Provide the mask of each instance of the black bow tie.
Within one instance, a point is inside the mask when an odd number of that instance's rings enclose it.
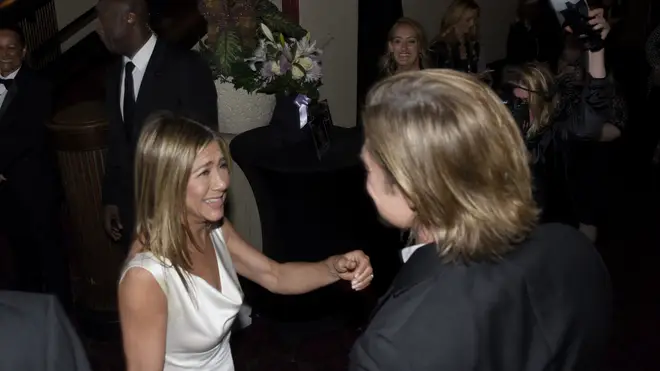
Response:
[[[14,83],[14,79],[1,79],[0,77],[0,85],[4,85],[6,89],[9,89],[12,85]]]

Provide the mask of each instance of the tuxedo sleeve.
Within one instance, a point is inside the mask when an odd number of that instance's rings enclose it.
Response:
[[[106,80],[106,88],[105,109],[109,127],[108,142],[108,152],[106,157],[105,172],[102,188],[102,199],[104,205],[119,205],[119,193],[121,188],[122,160],[122,150],[124,139],[122,136],[125,135],[122,127],[122,123],[118,121],[118,117],[115,113],[116,107],[112,104],[110,84],[117,82],[110,73]]]
[[[33,151],[42,151],[46,144],[46,123],[50,119],[52,111],[52,105],[51,88],[49,84],[43,82],[34,85],[29,93],[34,104],[31,109],[22,112],[20,121],[12,122],[10,127],[7,128],[9,133],[0,132],[0,174],[6,175],[10,168],[20,160]]]
[[[46,320],[47,339],[46,348],[46,370],[51,371],[91,371],[84,348],[72,325],[68,319],[61,306],[55,297],[50,296]]]
[[[217,93],[212,73],[209,66],[198,53],[190,52],[190,57],[186,60],[188,61],[185,70],[189,74],[183,74],[182,89],[181,94],[182,110],[185,115],[209,127],[214,131],[218,131]]]

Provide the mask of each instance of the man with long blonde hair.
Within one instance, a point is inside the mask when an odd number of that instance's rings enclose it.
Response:
[[[398,74],[377,84],[369,94],[363,114],[365,141],[362,156],[368,174],[366,187],[381,216],[392,225],[410,231],[416,244],[402,251],[404,265],[377,309],[367,329],[356,343],[351,354],[350,371],[508,370],[597,370],[607,345],[611,311],[611,296],[608,273],[595,249],[583,235],[571,227],[557,224],[537,225],[538,210],[533,200],[527,150],[512,115],[492,90],[471,75],[448,70],[426,70]]]

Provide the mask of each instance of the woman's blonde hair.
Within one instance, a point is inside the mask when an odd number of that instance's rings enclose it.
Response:
[[[444,15],[442,19],[439,34],[434,38],[433,42],[444,41],[448,43],[452,43],[457,41],[453,29],[458,23],[462,21],[466,13],[474,11],[479,15],[480,13],[480,6],[473,0],[454,0],[445,11]],[[466,41],[473,42],[478,41],[478,19],[467,35]]]
[[[428,48],[429,50],[428,40],[424,30],[420,23],[413,19],[404,17],[398,19],[388,32],[388,36],[385,54],[381,58],[379,63],[382,71],[385,76],[391,76],[395,74],[398,67],[394,59],[392,54],[389,50],[389,44],[395,39],[397,28],[401,26],[407,26],[413,29],[415,34],[420,55],[418,56],[419,60],[420,68],[424,69],[429,67]]]
[[[225,143],[214,131],[192,120],[165,112],[151,115],[142,131],[137,146],[135,161],[135,198],[137,214],[136,221],[136,237],[142,247],[140,252],[149,252],[163,261],[169,261],[181,278],[184,284],[188,288],[187,274],[192,270],[189,243],[199,249],[192,237],[187,215],[186,200],[187,188],[194,161],[199,153],[212,143],[218,143],[226,161],[230,161],[229,152]]]
[[[514,248],[514,244],[526,238],[536,224],[538,212],[532,197],[532,186],[526,148],[511,114],[495,93],[486,85],[470,75],[450,70],[431,69],[398,74],[378,83],[369,93],[363,113],[365,136],[365,149],[383,169],[390,183],[399,188],[410,204],[415,213],[412,231],[421,231],[438,243],[439,254],[448,261],[488,259],[499,256]]]
[[[530,121],[529,128],[526,133],[527,138],[532,137],[551,125],[559,99],[556,89],[554,78],[549,69],[544,65],[540,63],[528,63],[521,66],[509,68],[506,72],[506,84],[511,86],[520,88],[529,92]]]

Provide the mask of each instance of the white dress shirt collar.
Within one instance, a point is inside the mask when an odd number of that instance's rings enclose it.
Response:
[[[152,36],[148,40],[136,53],[132,58],[124,57],[123,60],[124,65],[129,61],[133,63],[137,69],[141,71],[145,71],[155,48],[157,39],[156,35],[152,33]]]
[[[404,263],[406,263],[416,250],[417,250],[421,247],[428,245],[429,244],[423,243],[403,248],[401,251],[401,256]]]
[[[0,79],[15,79],[21,68],[20,66],[19,68],[14,71],[5,77],[1,76],[0,75]],[[0,107],[4,101],[4,96],[7,91],[6,87],[5,86],[0,84],[0,97],[3,97],[2,101],[0,101]]]
[[[7,76],[6,77],[0,76],[0,79],[15,79],[17,75],[21,68],[21,66],[19,66],[19,67]]]

